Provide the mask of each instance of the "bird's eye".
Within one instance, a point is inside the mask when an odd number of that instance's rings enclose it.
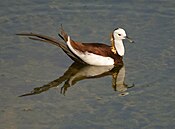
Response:
[[[121,36],[121,34],[117,34],[120,36]]]

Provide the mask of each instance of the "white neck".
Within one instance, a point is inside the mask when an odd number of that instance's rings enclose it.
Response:
[[[124,47],[123,42],[122,40],[115,40],[117,39],[114,40],[116,51],[117,49],[117,53],[121,56],[124,56],[125,51]]]

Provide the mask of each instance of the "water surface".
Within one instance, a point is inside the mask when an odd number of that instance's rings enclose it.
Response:
[[[49,0],[31,0],[29,1],[24,0],[20,1],[4,1],[0,3],[1,8],[0,13],[0,37],[1,41],[0,54],[0,102],[0,118],[1,128],[15,129],[46,129],[44,128],[75,129],[79,128],[110,129],[118,128],[125,129],[171,129],[174,127],[175,105],[175,90],[174,86],[175,80],[175,46],[174,42],[175,24],[175,10],[174,6],[175,2],[173,0],[165,1],[161,0],[157,1],[143,0],[141,2],[129,1],[131,0],[121,2],[115,1],[78,1],[73,2],[68,0],[63,1]],[[135,40],[135,44],[130,44],[125,40],[126,53],[124,58],[125,70],[125,74],[124,83],[131,87],[134,83],[134,87],[126,89],[127,95],[121,96],[120,91],[115,91],[111,84],[113,83],[111,74],[102,77],[85,79],[82,78],[67,90],[65,95],[59,93],[64,82],[57,87],[53,87],[39,94],[23,97],[17,97],[23,94],[31,92],[34,88],[44,86],[63,75],[73,62],[61,50],[52,45],[30,40],[26,38],[16,36],[15,33],[24,32],[34,32],[56,37],[61,23],[74,40],[88,42],[100,42],[109,43],[109,35],[115,27],[122,27],[127,31],[128,35]]]

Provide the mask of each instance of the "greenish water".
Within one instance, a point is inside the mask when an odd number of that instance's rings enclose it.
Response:
[[[82,128],[91,129],[168,129],[174,128],[175,114],[175,90],[174,86],[175,80],[175,46],[174,42],[175,24],[175,3],[173,0],[165,1],[161,0],[157,1],[143,0],[139,2],[127,0],[122,2],[113,0],[105,1],[75,1],[37,0],[21,0],[17,1],[4,1],[0,3],[0,40],[0,89],[0,128],[5,129],[72,129]],[[52,45],[35,41],[22,37],[15,36],[15,33],[24,32],[35,32],[55,37],[59,37],[57,35],[60,24],[63,24],[65,29],[72,38],[78,41],[91,42],[102,42],[109,43],[109,35],[114,28],[119,27],[125,28],[129,36],[135,40],[135,44],[130,44],[125,41],[126,53],[124,59],[125,69],[119,69],[112,71],[105,72],[106,74],[100,77],[86,78],[82,71],[90,71],[89,69],[101,70],[94,68],[80,67],[82,66],[68,67],[73,63],[62,50]],[[115,79],[113,77],[114,74],[123,77],[121,82],[124,87],[122,93],[119,88],[115,90],[113,84]],[[75,76],[74,86],[68,86],[65,95],[61,91],[61,87],[72,79]],[[31,96],[17,97],[30,92],[35,88],[39,88],[43,92]],[[57,86],[54,85],[48,86],[49,82],[63,83]],[[131,86],[135,85],[131,88],[126,89],[126,85]],[[65,74],[68,68],[73,68]],[[63,86],[62,91],[67,88]],[[126,95],[122,96],[123,91]]]

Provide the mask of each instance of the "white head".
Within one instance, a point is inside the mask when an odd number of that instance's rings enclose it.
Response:
[[[121,56],[124,56],[125,51],[123,43],[122,39],[123,40],[124,39],[128,39],[130,43],[131,41],[133,44],[133,42],[126,34],[125,30],[121,28],[118,28],[114,30],[113,34],[114,40],[114,44],[118,54]]]
[[[114,36],[114,40],[122,40],[126,38],[126,34],[125,30],[121,28],[118,28],[114,30],[113,35]]]
[[[121,28],[116,28],[113,33],[114,39],[115,40],[121,40],[126,39],[130,42],[133,43],[134,41],[129,38],[126,34],[125,30]]]

